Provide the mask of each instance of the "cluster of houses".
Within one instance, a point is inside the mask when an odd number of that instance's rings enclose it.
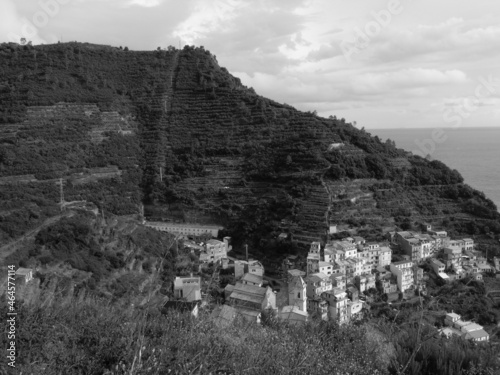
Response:
[[[488,265],[485,257],[474,249],[474,241],[469,238],[453,241],[445,231],[436,231],[427,225],[425,234],[411,231],[389,232],[387,242],[367,242],[364,238],[355,236],[327,242],[324,246],[319,242],[311,242],[306,261],[301,263],[299,256],[289,256],[282,262],[288,294],[278,303],[276,293],[264,280],[264,267],[259,261],[228,258],[227,254],[231,248],[227,237],[220,241],[212,239],[198,248],[201,263],[219,262],[226,269],[230,260],[234,263],[235,285],[229,284],[224,289],[225,304],[214,308],[212,318],[217,325],[226,326],[239,317],[250,322],[261,322],[263,311],[272,310],[278,318],[293,323],[307,322],[313,315],[325,320],[332,320],[342,324],[357,318],[362,313],[367,298],[363,292],[373,289],[388,296],[389,300],[398,299],[401,294],[409,297],[417,293],[426,294],[424,271],[420,266],[426,261],[440,278],[453,279],[469,275],[480,281],[484,272],[494,272],[496,268]],[[488,340],[488,334],[477,324],[460,320],[457,314],[452,313],[447,315],[445,322],[450,322],[443,331],[446,336],[460,334],[464,338],[480,341]],[[201,282],[200,277],[177,277],[174,283],[174,296],[195,304],[201,300]],[[394,247],[400,248],[399,261],[392,261]],[[500,272],[500,259],[495,259],[498,267]]]
[[[392,288],[386,292],[397,291],[397,278],[390,278],[387,268],[391,264],[392,250],[386,245],[377,243],[367,242],[361,237],[351,237],[338,241],[332,241],[326,244],[323,249],[319,242],[312,242],[309,250],[305,272],[298,269],[290,269],[293,264],[292,259],[286,259],[283,266],[287,268],[287,277],[289,300],[289,310],[297,314],[301,312],[306,321],[308,314],[316,314],[325,320],[334,320],[340,323],[348,322],[357,316],[362,310],[364,301],[360,299],[360,293],[370,289],[375,289],[377,279],[389,281],[388,288],[392,284]],[[401,267],[397,266],[393,273],[402,275]]]
[[[470,321],[462,321],[461,316],[453,312],[446,314],[444,323],[446,327],[439,330],[441,334],[449,338],[453,336],[457,336],[467,340],[471,340],[477,342],[482,342],[489,341],[489,334],[485,331],[481,325],[474,323]]]

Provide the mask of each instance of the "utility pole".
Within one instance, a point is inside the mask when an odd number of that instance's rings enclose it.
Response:
[[[160,182],[162,182],[162,167],[160,167]]]
[[[64,202],[64,198],[63,185],[63,180],[61,177],[59,181],[60,187],[60,202],[61,210],[62,210]]]
[[[248,262],[248,246],[249,245],[245,244],[246,254],[246,262]]]

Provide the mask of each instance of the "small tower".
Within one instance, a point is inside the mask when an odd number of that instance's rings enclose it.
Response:
[[[321,260],[320,249],[321,251],[321,246],[320,242],[312,242],[311,245],[307,258],[307,269],[306,271],[307,275],[313,274],[314,273],[319,272],[319,261]]]
[[[289,294],[289,298],[288,305],[292,306],[296,306],[302,311],[307,312],[307,285],[301,276],[295,276],[290,282],[288,286]]]

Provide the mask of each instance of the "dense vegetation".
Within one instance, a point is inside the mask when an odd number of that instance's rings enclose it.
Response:
[[[492,375],[499,369],[494,348],[488,344],[475,345],[461,340],[448,340],[435,337],[435,331],[427,327],[419,330],[418,323],[408,322],[396,326],[392,321],[381,319],[369,325],[348,325],[339,327],[333,323],[314,321],[302,327],[289,326],[267,317],[263,327],[250,328],[248,324],[238,319],[229,327],[218,327],[210,320],[209,311],[201,310],[199,319],[193,319],[188,315],[166,310],[163,316],[157,308],[140,309],[91,298],[51,297],[43,293],[30,299],[30,304],[18,305],[17,371],[26,373],[99,374],[244,374],[318,374],[347,373],[359,375],[389,374]],[[2,298],[0,312],[5,314],[7,306]],[[2,345],[6,344],[3,334]]]

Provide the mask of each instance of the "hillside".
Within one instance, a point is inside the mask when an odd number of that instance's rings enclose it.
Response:
[[[107,212],[117,215],[138,214],[143,202],[147,218],[223,224],[237,247],[244,241],[263,249],[272,247],[273,239],[282,231],[289,232],[299,245],[323,239],[329,224],[337,224],[339,229],[358,228],[368,238],[382,236],[382,229],[397,226],[408,228],[423,220],[439,225],[444,223],[452,233],[500,233],[500,217],[494,204],[481,193],[467,186],[458,172],[437,161],[429,161],[399,149],[390,141],[384,142],[340,119],[325,119],[260,96],[219,65],[215,56],[202,48],[186,47],[180,50],[137,52],[112,47],[77,43],[37,46],[0,44],[0,243],[11,241],[59,212],[57,204],[61,199],[59,181],[63,181],[64,201],[88,201]]]
[[[36,278],[40,283],[31,289],[37,293],[46,290],[57,295],[79,296],[89,295],[121,303],[141,305],[150,300],[159,301],[170,295],[174,275],[186,275],[198,269],[194,262],[172,235],[154,230],[138,224],[133,220],[116,217],[103,218],[90,213],[66,211],[68,213],[49,225],[43,226],[39,231],[6,257],[2,254],[0,263],[36,268]],[[5,285],[1,282],[2,290]]]

